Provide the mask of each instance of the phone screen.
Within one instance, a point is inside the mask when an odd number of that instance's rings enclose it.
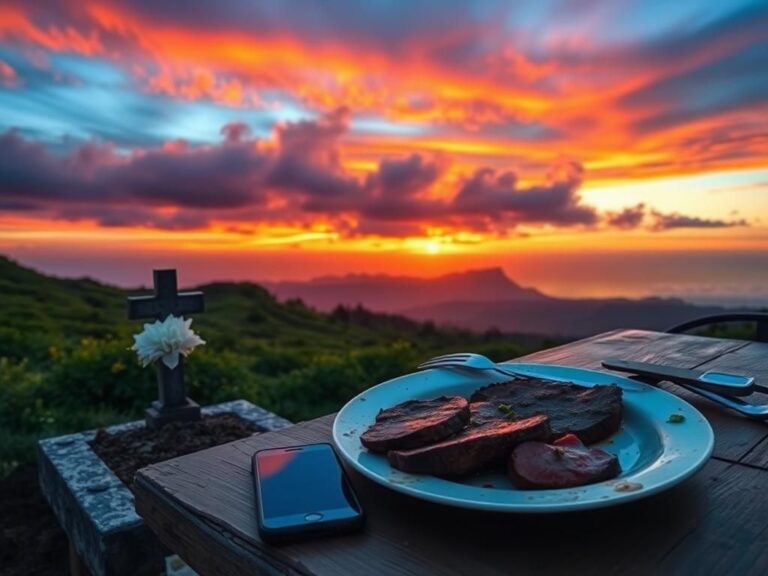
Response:
[[[347,480],[331,446],[327,444],[312,445],[260,451],[255,456],[255,470],[259,496],[259,502],[263,524],[268,528],[277,528],[353,518],[360,515],[359,506],[351,491]]]

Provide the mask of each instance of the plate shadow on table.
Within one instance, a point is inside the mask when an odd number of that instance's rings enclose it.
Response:
[[[613,507],[579,512],[542,514],[516,514],[480,511],[435,504],[381,488],[354,472],[350,472],[364,507],[375,499],[376,532],[406,547],[417,542],[420,554],[441,557],[446,549],[462,551],[462,555],[487,565],[498,566],[501,561],[525,571],[549,570],[554,571],[568,566],[588,568],[595,554],[614,556],[617,567],[635,564],[631,559],[636,557],[638,566],[661,562],[663,558],[648,558],[648,550],[659,550],[665,543],[678,542],[694,531],[708,508],[707,484],[723,463],[708,464],[700,474],[663,493]],[[424,534],[432,532],[433,537],[424,539]],[[401,519],[404,513],[409,517],[407,523]],[[606,566],[605,558],[600,564]]]

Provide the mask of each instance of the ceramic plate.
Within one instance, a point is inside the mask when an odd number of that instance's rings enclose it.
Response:
[[[365,391],[347,403],[337,415],[333,428],[333,439],[341,457],[363,475],[389,488],[419,498],[443,504],[476,509],[507,512],[542,513],[572,511],[604,507],[639,499],[665,490],[691,476],[705,464],[713,449],[714,435],[710,425],[700,412],[683,400],[662,390],[613,374],[564,366],[537,364],[514,364],[514,370],[532,376],[570,382],[589,387],[600,384],[618,384],[623,388],[624,414],[622,426],[616,434],[595,446],[618,455],[622,470],[621,475],[614,479],[576,488],[543,490],[518,490],[502,473],[488,473],[456,481],[445,480],[433,476],[408,474],[391,467],[385,457],[367,451],[360,443],[359,437],[373,422],[378,411],[411,399],[428,399],[443,395],[461,395],[466,397],[482,386],[505,379],[489,372],[440,369],[417,372],[382,383]],[[672,414],[683,415],[684,421],[676,423],[668,421]]]

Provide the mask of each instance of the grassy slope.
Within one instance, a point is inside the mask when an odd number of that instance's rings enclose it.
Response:
[[[218,283],[199,287],[205,292],[207,313],[195,316],[194,327],[208,343],[190,357],[186,373],[191,395],[203,404],[242,396],[295,420],[313,417],[338,409],[344,401],[366,387],[411,370],[419,359],[438,353],[472,348],[499,359],[514,357],[544,344],[519,341],[496,333],[477,334],[462,330],[447,330],[395,316],[375,314],[362,309],[338,309],[334,314],[321,314],[297,302],[279,303],[261,287],[250,283]],[[87,279],[63,280],[36,273],[0,256],[0,475],[15,462],[30,460],[35,438],[137,418],[155,394],[152,371],[139,368],[129,347],[142,323],[125,319],[125,299],[128,292]]]
[[[334,350],[344,350],[351,346],[368,346],[398,339],[410,339],[427,347],[488,341],[489,336],[462,330],[438,330],[430,323],[415,322],[396,316],[372,313],[362,310],[339,311],[336,315],[319,313],[296,301],[281,303],[260,286],[250,283],[216,283],[199,287],[206,295],[206,313],[195,316],[194,328],[206,334],[209,345],[217,349],[257,349],[261,347],[286,347]],[[0,329],[59,342],[70,342],[85,338],[124,338],[140,329],[141,322],[127,320],[125,316],[125,298],[132,293],[87,279],[74,280],[53,278],[22,267],[0,255]],[[0,343],[0,356],[10,351]]]

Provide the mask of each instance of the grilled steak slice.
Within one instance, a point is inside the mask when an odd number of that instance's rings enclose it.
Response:
[[[394,467],[407,472],[429,474],[446,477],[461,476],[477,471],[494,462],[501,462],[507,459],[515,445],[528,440],[547,438],[551,433],[547,417],[542,414],[524,420],[516,421],[493,420],[487,423],[469,427],[457,435],[435,444],[410,450],[400,450],[390,451],[387,455],[390,464]]]
[[[486,386],[476,391],[470,398],[470,402],[492,402],[498,406],[502,405],[519,419],[538,414],[545,414],[549,417],[552,430],[550,441],[569,433],[576,434],[583,443],[589,444],[599,441],[615,433],[620,426],[622,415],[622,390],[616,385],[597,386],[588,388],[569,383],[563,383],[534,378],[518,378],[513,381]]]
[[[449,397],[443,396],[429,400],[410,400],[379,412],[374,423],[360,436],[361,443],[370,450],[376,452],[385,452],[396,449],[408,449],[420,447],[440,441],[458,432],[466,426],[469,421],[470,412],[467,399],[456,396]]]
[[[618,475],[622,471],[617,456],[599,449],[590,449],[585,447],[576,436],[569,434],[551,444],[535,441],[522,443],[514,448],[508,463],[508,472],[513,481],[519,486],[525,488],[543,488],[548,489],[574,487],[609,479]]]

